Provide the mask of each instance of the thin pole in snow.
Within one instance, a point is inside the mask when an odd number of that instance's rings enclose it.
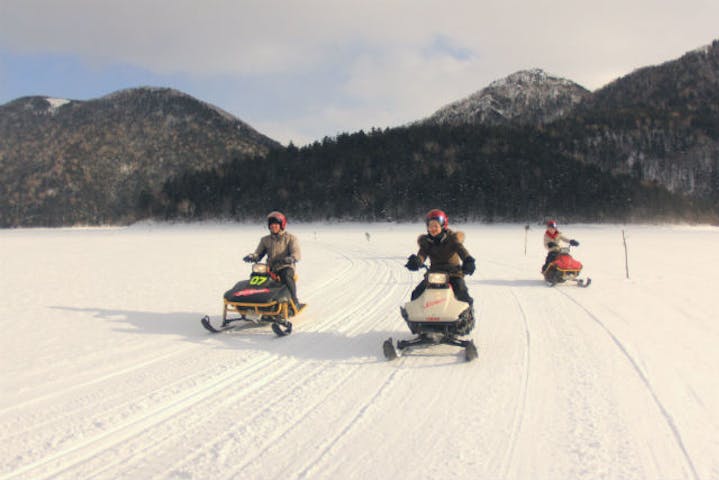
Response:
[[[528,232],[530,228],[530,225],[528,224],[526,225],[525,226],[525,237],[524,252],[525,257],[527,254],[527,240]]]
[[[628,257],[628,252],[627,247],[626,238],[624,230],[622,230],[622,234],[624,247],[625,255],[625,264],[626,278],[629,279]]]

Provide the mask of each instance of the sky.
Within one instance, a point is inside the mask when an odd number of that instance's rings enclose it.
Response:
[[[418,120],[519,70],[539,68],[594,90],[636,69],[673,60],[718,38],[719,1],[713,0],[592,0],[283,0],[0,0],[0,105],[28,94],[87,101],[128,87],[155,86],[175,88],[229,112],[276,141],[301,145],[345,132],[397,126]]]

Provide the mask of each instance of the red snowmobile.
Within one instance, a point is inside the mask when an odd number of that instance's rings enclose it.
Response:
[[[576,282],[579,287],[588,287],[591,283],[591,278],[584,279],[578,278],[583,267],[582,263],[575,259],[570,254],[570,247],[561,247],[556,255],[542,272],[545,280],[549,286],[554,286],[559,283],[570,281]]]

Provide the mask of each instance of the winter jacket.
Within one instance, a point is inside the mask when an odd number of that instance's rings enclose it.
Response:
[[[543,242],[545,248],[551,251],[557,251],[561,248],[560,245],[560,241],[564,241],[565,243],[569,243],[570,239],[564,236],[559,230],[555,230],[555,234],[551,235],[548,231],[545,231]],[[550,248],[548,244],[551,242],[555,242],[556,246]]]
[[[255,255],[259,261],[266,253],[267,257],[267,262],[273,272],[277,272],[283,269],[293,267],[294,263],[301,259],[299,243],[295,236],[285,231],[281,231],[277,234],[272,234],[262,237],[255,252]]]
[[[471,255],[463,245],[464,233],[460,231],[454,232],[449,229],[445,229],[438,237],[433,237],[428,234],[423,234],[418,237],[419,250],[418,255],[423,263],[428,257],[430,261],[430,269],[433,271],[441,271],[449,273],[453,276],[463,277],[460,260],[463,261]]]

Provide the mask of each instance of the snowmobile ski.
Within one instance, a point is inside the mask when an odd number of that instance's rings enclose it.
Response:
[[[218,328],[213,326],[210,321],[210,317],[206,315],[201,320],[203,327],[212,333],[221,333],[228,330],[235,328],[235,326],[229,324],[222,326]]]
[[[265,321],[258,322],[242,318],[230,320],[219,326],[213,326],[208,315],[201,319],[202,326],[212,333],[220,333],[234,331],[240,331],[249,330],[266,325],[270,322]]]
[[[384,355],[387,360],[393,360],[399,357],[398,352],[393,343],[393,339],[391,337],[384,341],[382,346]]]
[[[478,351],[473,340],[462,340],[454,337],[434,338],[427,336],[421,336],[411,340],[398,340],[396,346],[391,337],[382,343],[383,353],[386,359],[391,361],[403,355],[404,351],[408,351],[414,348],[419,348],[441,344],[452,345],[464,348],[464,356],[466,361],[471,361],[478,358]]]
[[[288,335],[292,332],[292,323],[288,321],[282,322],[273,322],[271,327],[273,331],[276,335],[281,337]]]
[[[472,340],[470,340],[467,344],[465,348],[465,357],[466,361],[471,361],[477,358],[478,358],[478,352],[476,346]]]

